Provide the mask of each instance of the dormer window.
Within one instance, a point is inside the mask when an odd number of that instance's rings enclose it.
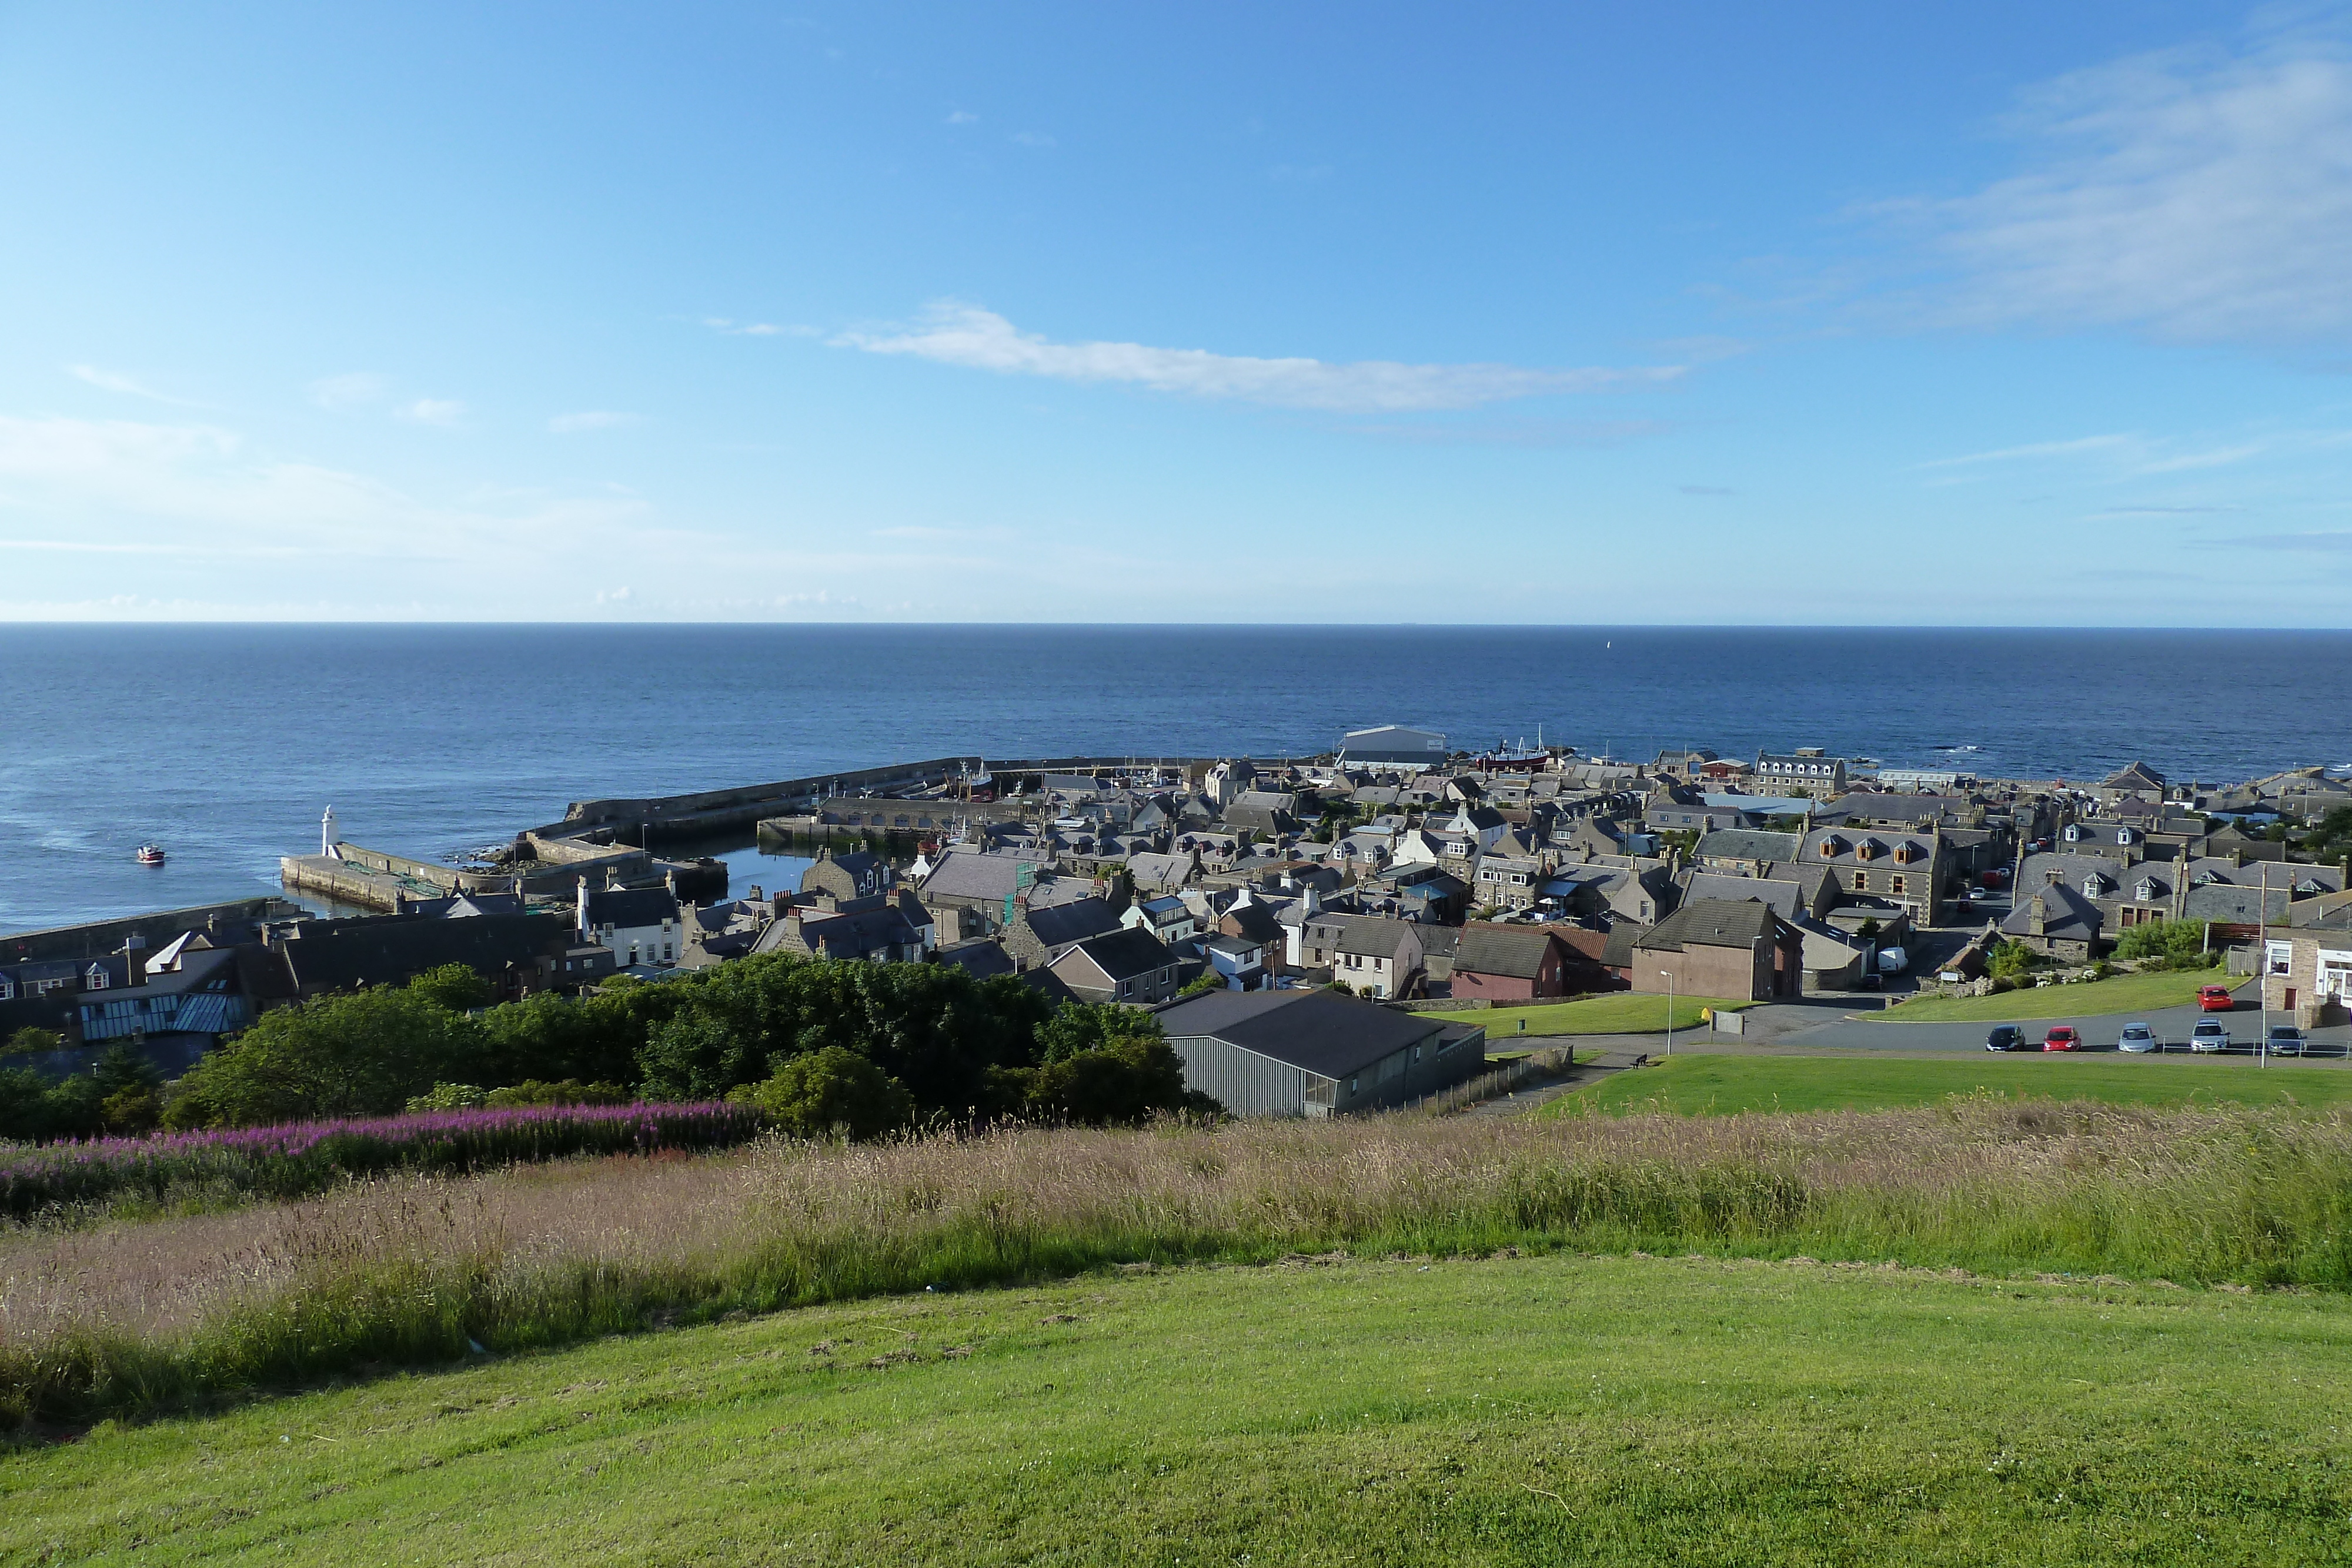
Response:
[[[2079,824],[2070,824],[2064,829],[2063,836],[2065,841],[2072,842],[2081,841],[2083,836],[2083,830]]]
[[[1843,838],[1833,833],[1821,841],[1821,852],[1825,856],[1832,858],[1844,853],[1848,846]]]
[[[93,991],[107,989],[110,984],[110,977],[102,966],[94,963],[85,971],[84,979],[86,989]]]
[[[2129,845],[2135,841],[2134,831],[2128,827],[2123,827],[2116,830],[2116,841],[2120,845]]]
[[[1922,857],[1923,852],[1915,841],[1906,841],[1895,848],[1895,858],[1898,863],[1909,864]]]
[[[1856,860],[1867,862],[1875,858],[1881,847],[1875,840],[1865,840],[1855,847],[1854,852]]]
[[[2143,878],[2135,884],[2135,898],[2140,902],[2151,902],[2157,897],[2157,890],[2152,879]]]

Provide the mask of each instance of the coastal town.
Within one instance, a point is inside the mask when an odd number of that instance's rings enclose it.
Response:
[[[2342,1026],[2352,988],[2352,781],[2320,765],[2228,784],[2171,779],[2137,760],[2085,780],[1979,778],[1961,766],[1895,768],[1802,745],[1747,758],[1682,747],[1634,761],[1591,758],[1568,746],[1455,747],[1438,731],[1390,724],[1351,732],[1312,758],[936,760],[667,800],[593,802],[455,864],[345,842],[328,811],[318,852],[284,861],[287,888],[358,912],[320,915],[284,898],[254,899],[0,937],[0,1031],[16,1065],[70,1071],[124,1040],[174,1073],[270,1009],[464,965],[504,1000],[662,979],[760,955],[955,967],[980,979],[1008,976],[1052,998],[1153,1011],[1186,1064],[1187,1082],[1239,1113],[1333,1114],[1422,1099],[1487,1069],[1482,1011],[1628,991],[1748,1004],[1822,1002],[1843,1016],[1924,994],[1969,995],[2128,969],[2136,927],[2193,932],[2209,962],[2261,979],[2259,1003],[2292,1034]],[[667,846],[747,829],[765,849],[807,857],[794,886],[729,888],[725,865]]]

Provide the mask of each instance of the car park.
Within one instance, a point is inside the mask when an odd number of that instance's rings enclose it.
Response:
[[[2199,1053],[2217,1053],[2228,1051],[2231,1046],[2231,1038],[2226,1026],[2214,1019],[2200,1019],[2193,1029],[2189,1043],[2190,1051]]]
[[[2303,1030],[2295,1025],[2281,1023],[2271,1025],[2266,1039],[2266,1053],[2273,1055],[2303,1055],[2306,1051],[2307,1040]]]
[[[2199,988],[2198,1004],[2201,1011],[2213,1012],[2233,1010],[2235,1004],[2233,997],[2225,986],[2209,985]]]
[[[2054,1026],[2047,1032],[2042,1046],[2042,1051],[2075,1051],[2084,1049],[2078,1030],[2072,1026]]]
[[[2160,1050],[2160,1044],[2156,1039],[2149,1025],[2144,1022],[2133,1022],[2125,1026],[2118,1040],[2117,1048],[2119,1051],[2137,1054],[2151,1053]]]
[[[2014,1024],[2000,1024],[1993,1027],[1987,1037],[1986,1049],[1990,1051],[2016,1051],[2031,1050],[2032,1046],[2021,1027]]]

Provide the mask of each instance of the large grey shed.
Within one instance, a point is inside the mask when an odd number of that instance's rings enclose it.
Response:
[[[1328,1116],[1400,1103],[1441,1090],[1485,1070],[1485,1026],[1412,1014],[1326,990],[1214,991],[1166,1008],[1158,1014],[1169,1041],[1183,1061],[1186,1085],[1210,1094],[1235,1114]]]

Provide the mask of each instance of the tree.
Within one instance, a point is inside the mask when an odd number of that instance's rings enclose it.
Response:
[[[2214,956],[2207,941],[2205,922],[2188,920],[2163,920],[2141,923],[2126,928],[2117,940],[2115,956],[2136,959],[2159,959],[2171,967],[2201,967],[2209,964]]]
[[[1135,1040],[1154,1040],[1165,1038],[1156,1015],[1108,1003],[1092,1004],[1073,1001],[1063,1004],[1036,1031],[1039,1061],[1053,1062]]]
[[[264,1014],[252,1027],[206,1056],[184,1076],[168,1115],[173,1125],[247,1125],[297,1119],[394,1113],[441,1082],[464,1082],[483,1055],[484,1031],[475,1021],[439,1005],[425,993],[404,988],[368,988]]]
[[[57,1051],[64,1048],[64,1038],[58,1031],[34,1026],[27,1026],[16,1030],[8,1039],[5,1049],[8,1054],[32,1054]]]
[[[1039,1119],[1084,1125],[1136,1124],[1159,1114],[1188,1111],[1209,1114],[1221,1109],[1213,1099],[1184,1088],[1181,1060],[1164,1040],[1157,1037],[1157,1019],[1151,1036],[1131,1035],[1093,1049],[1049,1061],[1024,1075],[1023,1112]]]
[[[912,1117],[913,1101],[902,1085],[860,1054],[836,1045],[793,1057],[765,1082],[736,1089],[729,1098],[757,1106],[771,1125],[798,1136],[812,1138],[839,1136],[866,1141],[906,1127]]]
[[[1178,994],[1180,999],[1188,998],[1228,988],[1227,977],[1213,968],[1208,968],[1182,987]]]
[[[453,962],[422,973],[410,980],[406,988],[452,1011],[461,1013],[488,1006],[496,996],[489,983],[467,965]]]

